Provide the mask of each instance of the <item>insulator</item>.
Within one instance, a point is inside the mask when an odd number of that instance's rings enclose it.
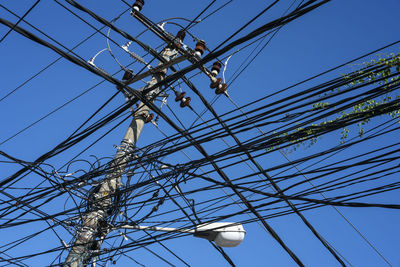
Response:
[[[204,53],[206,46],[205,41],[203,40],[201,40],[197,42],[195,49],[196,53],[198,56],[202,56]]]
[[[154,117],[154,114],[152,113],[150,114],[146,117],[145,123],[147,123],[152,121]]]
[[[124,81],[132,79],[133,75],[133,70],[129,69],[127,70],[126,70],[123,76],[122,80],[126,80]]]
[[[214,77],[218,75],[222,66],[222,65],[219,61],[215,61],[217,62],[214,62],[211,70],[212,74]]]
[[[176,95],[175,101],[177,102],[182,100],[186,94],[187,93],[183,92],[179,94],[177,92],[175,93]]]
[[[182,41],[183,41],[186,35],[186,32],[182,29],[180,30],[179,30],[176,36],[176,37]]]
[[[226,92],[227,88],[227,84],[224,83],[222,84],[216,88],[215,92],[218,96],[218,94],[222,94]]]
[[[144,5],[144,0],[135,0],[137,1],[133,4],[132,9],[133,9],[132,12],[138,11],[139,12],[141,11]]]
[[[181,101],[180,106],[183,108],[190,105],[191,98],[189,97],[185,98],[184,97]]]
[[[215,89],[216,88],[221,84],[222,80],[221,78],[217,78],[216,81],[211,83],[210,86],[211,89]]]
[[[181,45],[180,41],[181,43],[184,39],[186,35],[186,32],[182,29],[177,33],[176,38],[179,39],[175,42],[175,46],[178,48],[181,48]]]

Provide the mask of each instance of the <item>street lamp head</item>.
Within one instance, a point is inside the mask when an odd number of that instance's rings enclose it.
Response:
[[[239,245],[243,240],[246,232],[241,224],[237,223],[223,222],[215,222],[217,223],[202,224],[197,226],[193,236],[198,237],[213,241],[219,246],[224,247],[235,247]]]
[[[241,223],[221,222],[216,222],[214,223],[207,223],[198,225],[195,229],[176,228],[162,227],[149,226],[131,225],[123,225],[116,228],[130,229],[147,230],[155,231],[172,232],[177,232],[184,233],[193,234],[193,236],[213,241],[219,246],[224,247],[235,247],[239,245],[243,240],[245,236],[246,232],[243,227]]]

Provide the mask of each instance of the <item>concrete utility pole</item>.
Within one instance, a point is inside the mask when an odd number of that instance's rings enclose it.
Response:
[[[92,211],[84,215],[81,227],[76,234],[76,240],[69,253],[64,266],[77,267],[89,264],[95,250],[99,251],[101,246],[102,242],[108,233],[107,224],[107,218],[116,212],[113,210],[114,202],[113,197],[117,191],[122,186],[121,179],[125,170],[126,164],[132,159],[134,148],[149,115],[149,107],[140,102],[137,109],[134,113],[134,117],[119,147],[111,165],[110,171],[106,176],[99,188],[94,194],[92,200],[89,204]],[[172,44],[163,50],[162,55],[166,62],[164,65],[161,61],[150,82],[146,85],[145,89],[153,86],[164,79],[169,66],[168,62],[177,56],[177,52]],[[150,102],[159,92],[160,88],[156,87],[146,95]],[[96,241],[96,237],[101,237],[97,240]],[[160,68],[163,64],[164,68]]]

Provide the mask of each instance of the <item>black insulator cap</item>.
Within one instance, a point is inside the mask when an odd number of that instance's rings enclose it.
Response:
[[[133,7],[137,7],[139,10],[140,11],[141,11],[144,5],[144,0],[136,0],[136,1],[133,5]],[[132,10],[135,11],[137,10]]]
[[[122,80],[128,80],[132,79],[133,75],[133,70],[129,69],[127,70],[126,70],[123,76]]]
[[[212,70],[213,72],[214,70],[218,73],[219,73],[222,66],[222,64],[218,61],[217,61],[213,63]]]
[[[186,32],[182,29],[180,30],[179,30],[176,36],[178,38],[182,41],[183,41],[186,35]]]

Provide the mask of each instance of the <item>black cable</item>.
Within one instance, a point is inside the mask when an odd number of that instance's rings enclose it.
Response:
[[[27,16],[40,1],[41,0],[37,0],[24,14],[22,17],[21,16],[17,22],[16,22],[14,27],[10,28],[8,32],[0,39],[0,43],[12,32],[15,27],[16,26]]]

